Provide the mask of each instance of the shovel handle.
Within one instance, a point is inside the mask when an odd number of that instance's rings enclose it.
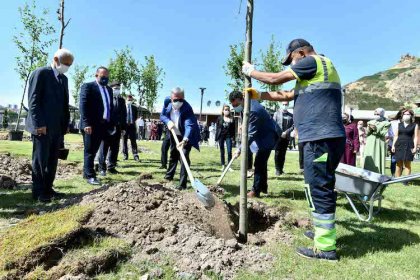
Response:
[[[176,146],[180,154],[182,160],[186,169],[187,173],[192,185],[194,186],[195,179],[194,178],[191,171],[186,158],[181,148],[178,147],[179,143],[180,143],[176,134],[173,128],[172,127],[171,132],[172,134],[176,144]]]
[[[232,157],[231,161],[228,164],[220,177],[216,184],[216,185],[220,185],[220,184],[228,171],[231,166],[236,158],[237,157]]]

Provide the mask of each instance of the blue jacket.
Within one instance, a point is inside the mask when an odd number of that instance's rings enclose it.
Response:
[[[61,75],[62,84],[59,83],[55,76],[52,68],[50,66],[39,68],[32,72],[29,78],[28,91],[28,114],[26,122],[26,130],[32,134],[36,134],[36,128],[47,127],[47,134],[54,135],[63,135],[66,133],[69,123],[70,118],[69,107],[69,101],[68,80],[65,75]]]
[[[103,115],[105,108],[104,109],[101,93],[98,85],[96,81],[83,84],[80,91],[80,102],[79,106],[81,119],[80,122],[80,129],[82,130],[86,127],[94,127],[100,124],[103,120]],[[112,89],[108,85],[106,87],[110,96],[110,102],[111,124],[115,121],[113,114],[114,114],[114,110],[113,93]]]
[[[183,136],[183,138],[187,138],[190,145],[198,150],[199,150],[200,133],[197,120],[195,116],[192,108],[188,102],[184,101],[183,105],[180,109],[180,116],[178,126],[178,128]],[[170,117],[170,113],[172,109],[172,105],[170,97],[166,97],[165,99],[163,108],[160,116],[160,120],[166,124],[171,121]]]
[[[278,132],[276,128],[276,124],[269,114],[259,102],[255,100],[251,100],[251,105],[249,119],[248,135],[249,137],[249,146],[254,141],[255,141],[259,149],[263,149],[272,150],[277,142],[278,136]]]

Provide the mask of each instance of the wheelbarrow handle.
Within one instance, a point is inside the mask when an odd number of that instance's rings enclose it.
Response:
[[[383,185],[387,185],[396,183],[405,182],[414,179],[420,178],[420,173],[416,173],[418,174],[414,174],[400,177],[393,179],[390,180],[382,183]]]

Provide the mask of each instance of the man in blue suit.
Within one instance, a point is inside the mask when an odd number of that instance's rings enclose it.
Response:
[[[80,113],[81,119],[80,128],[82,131],[84,143],[84,160],[83,175],[91,185],[100,185],[99,181],[96,177],[96,173],[94,169],[94,159],[102,141],[115,134],[116,130],[112,116],[113,108],[113,90],[107,85],[109,81],[109,72],[107,68],[100,66],[95,73],[96,80],[92,82],[83,84],[81,88],[80,97]]]
[[[271,151],[274,147],[277,141],[279,132],[277,127],[274,121],[269,114],[259,102],[255,100],[251,100],[248,132],[249,146],[252,152],[256,153],[254,164],[255,169],[254,178],[254,183],[250,192],[248,192],[248,197],[259,197],[261,192],[266,194],[268,190],[267,175],[267,164]],[[234,91],[229,94],[229,100],[237,113],[243,112],[243,93],[239,91]],[[240,155],[241,148],[239,148],[235,155],[236,157]]]
[[[64,73],[66,73],[73,62],[74,58],[70,51],[64,49],[60,49],[55,53],[51,66],[43,67],[39,68],[32,72],[29,78],[28,91],[28,115],[26,125],[26,130],[31,133],[33,145],[32,164],[32,179],[33,183],[32,194],[34,199],[44,203],[50,202],[51,198],[63,196],[59,193],[52,188],[55,177],[58,161],[59,148],[63,138],[67,131],[70,117],[69,110],[69,99],[68,80]]]
[[[180,143],[180,145],[189,165],[190,165],[190,160],[189,155],[192,147],[199,149],[200,134],[197,120],[189,103],[185,101],[183,89],[176,87],[171,92],[171,96],[165,99],[163,108],[160,117],[161,121],[169,128],[167,133],[171,133],[171,141],[169,166],[165,178],[167,180],[172,181],[176,171],[177,163],[181,158],[171,131],[174,130]],[[186,168],[181,160],[180,183],[176,188],[182,190],[187,188],[187,175]]]

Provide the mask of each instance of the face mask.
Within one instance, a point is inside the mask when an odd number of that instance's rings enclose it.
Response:
[[[402,120],[405,122],[410,122],[411,120],[411,115],[403,115]]]
[[[359,130],[360,129],[363,128],[363,125],[358,125]]]
[[[109,78],[107,77],[100,77],[99,84],[103,86],[106,86],[108,84],[109,80]]]
[[[120,94],[120,89],[114,89],[113,92],[113,94],[118,95]]]
[[[59,66],[55,65],[56,70],[61,74],[62,74],[66,73],[69,69],[69,66],[62,64],[58,65]]]
[[[342,120],[343,124],[347,124],[348,121],[346,121],[348,120],[343,118]]]
[[[229,116],[230,115],[230,111],[224,111],[224,116]]]
[[[238,113],[242,112],[243,110],[243,105],[242,104],[234,108],[234,111]]]
[[[182,106],[183,104],[183,102],[174,102],[173,101],[172,106],[175,110],[179,110]]]

